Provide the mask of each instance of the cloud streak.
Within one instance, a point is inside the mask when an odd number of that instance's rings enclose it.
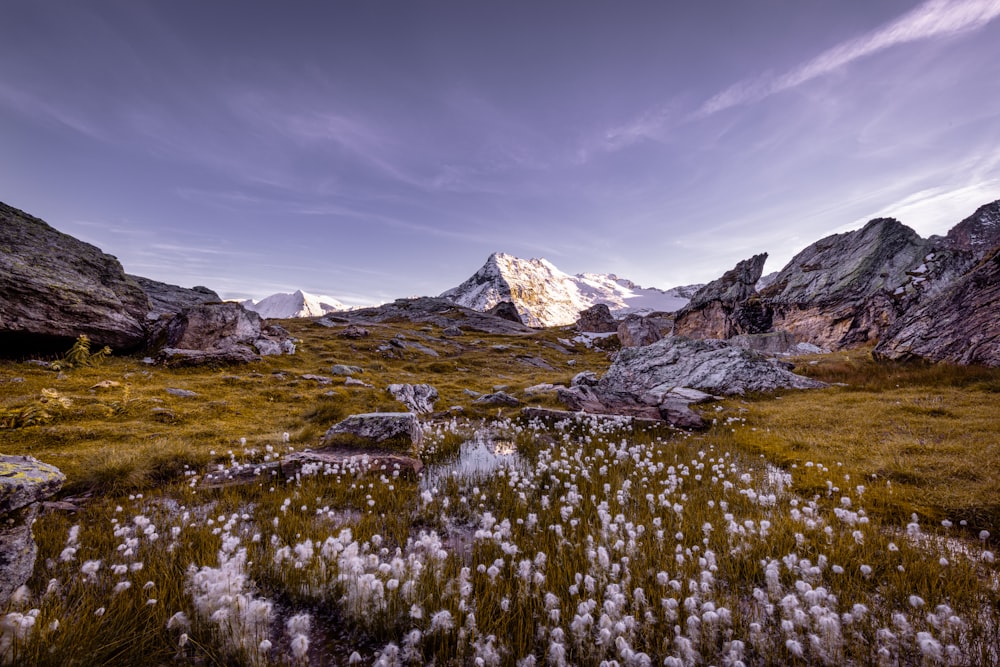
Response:
[[[930,0],[891,23],[857,38],[839,44],[780,76],[766,76],[739,82],[706,101],[699,110],[698,116],[708,116],[732,107],[755,102],[823,76],[862,58],[895,46],[931,38],[950,35],[979,28],[1000,16],[1000,0]]]

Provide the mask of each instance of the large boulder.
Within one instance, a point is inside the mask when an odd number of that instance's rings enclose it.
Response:
[[[581,332],[600,333],[607,333],[616,332],[618,328],[618,323],[611,313],[609,308],[606,304],[600,303],[581,311],[578,319],[575,325],[576,329]]]
[[[56,493],[65,481],[65,477],[58,469],[27,456],[10,456],[0,455],[0,608],[4,607],[13,592],[28,580],[32,572],[37,554],[37,548],[33,539],[31,528],[39,510],[39,503]]]
[[[960,364],[977,364],[996,367],[1000,365],[1000,280],[1000,244],[972,270],[933,296],[922,300],[913,306],[890,327],[872,353],[877,359],[911,359],[916,358]]]
[[[879,218],[869,222],[860,230],[829,236],[809,246],[793,258],[759,295],[769,312],[773,329],[787,331],[803,341],[833,349],[855,346],[880,338],[901,312],[898,288],[911,280],[907,273],[920,265],[928,250],[928,242],[911,229],[892,218]]]
[[[682,409],[684,405],[705,400],[712,395],[740,395],[753,392],[768,392],[790,388],[802,389],[824,387],[821,382],[794,374],[781,365],[755,352],[739,348],[720,340],[668,337],[648,346],[622,349],[609,369],[595,386],[580,385],[559,391],[559,398],[572,409],[594,412],[666,419],[673,423],[695,421]]]
[[[756,285],[761,276],[768,253],[761,253],[741,262],[718,279],[707,284],[695,293],[688,304],[677,313],[674,320],[674,333],[679,336],[721,339],[744,333],[756,333],[768,330],[771,324],[770,318],[756,297]]]
[[[118,352],[140,348],[145,338],[145,320],[150,301],[139,285],[126,274],[117,259],[95,247],[56,230],[41,220],[0,202],[0,354],[20,356],[36,353],[64,352],[78,336],[86,334],[97,347],[108,345]]]
[[[129,275],[142,289],[149,299],[150,309],[147,315],[147,319],[157,319],[162,315],[179,313],[186,309],[204,303],[219,302],[223,299],[215,292],[205,286],[196,286],[192,288],[186,288],[149,279],[141,276]]]
[[[369,413],[353,415],[331,427],[321,439],[321,447],[335,448],[340,447],[385,448],[409,453],[418,452],[422,442],[423,432],[416,414],[410,413]]]
[[[446,299],[429,297],[421,297],[412,299],[398,299],[391,303],[375,307],[346,311],[320,318],[316,323],[325,326],[339,326],[350,324],[340,335],[347,337],[363,337],[370,333],[361,327],[375,324],[397,322],[409,322],[434,325],[443,328],[460,326],[463,330],[494,334],[530,334],[534,331],[520,323],[519,316],[517,321],[466,308]],[[355,332],[350,336],[347,332]]]
[[[518,324],[523,324],[522,318],[515,305],[509,301],[501,301],[486,311],[485,312],[489,315]]]
[[[294,342],[285,330],[275,325],[263,328],[260,316],[236,302],[202,304],[189,308],[169,318],[161,318],[155,325],[152,337],[154,347],[158,348],[157,359],[170,366],[182,366],[210,364],[242,363],[259,360],[261,355],[292,354],[295,350]]]
[[[670,333],[672,326],[672,319],[661,318],[653,315],[643,316],[634,313],[626,315],[617,326],[617,334],[622,347],[640,347],[649,345],[663,338],[665,332]]]

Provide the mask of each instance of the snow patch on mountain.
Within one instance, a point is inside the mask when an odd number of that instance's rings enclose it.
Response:
[[[319,317],[334,311],[346,310],[347,306],[332,297],[312,294],[298,290],[292,293],[276,293],[256,302],[249,300],[241,302],[244,307],[257,313],[265,319],[280,319],[302,317]]]
[[[576,321],[581,311],[600,303],[606,304],[616,317],[631,313],[645,313],[657,311],[673,312],[685,306],[696,287],[690,286],[663,290],[641,287],[630,281],[611,274],[586,273],[575,275],[566,274],[544,259],[522,259],[503,253],[494,253],[476,273],[462,284],[439,295],[460,305],[484,312],[503,300],[514,302],[525,324],[537,327],[570,325]]]

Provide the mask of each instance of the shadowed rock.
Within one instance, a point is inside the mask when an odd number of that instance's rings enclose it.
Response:
[[[616,332],[618,328],[618,322],[612,315],[609,308],[606,304],[600,303],[580,312],[581,313],[575,325],[576,329],[581,332],[602,333]]]
[[[917,303],[893,324],[872,352],[877,359],[922,359],[960,364],[977,364],[996,367],[1000,365],[1000,248],[998,245],[978,266],[935,296]]]
[[[196,286],[192,288],[186,288],[149,279],[141,276],[129,275],[142,289],[149,299],[150,309],[147,315],[147,319],[158,319],[161,315],[178,313],[190,307],[205,303],[222,301],[221,297],[214,291],[204,286]]]
[[[768,330],[771,324],[770,319],[756,298],[756,285],[762,273],[767,257],[766,252],[740,262],[718,279],[707,284],[696,292],[689,303],[676,314],[674,322],[674,333],[679,336],[724,339],[742,333],[756,333]]]
[[[635,314],[630,314],[623,318],[617,328],[618,337],[622,347],[640,347],[654,343],[663,337],[663,327],[669,333],[672,328],[672,321],[667,319],[653,316],[646,317]]]
[[[57,492],[65,481],[65,477],[58,469],[27,456],[10,456],[0,455],[0,608],[4,607],[14,591],[28,580],[32,572],[37,554],[37,548],[32,535],[31,527],[38,513],[40,503]]]
[[[473,403],[481,405],[490,405],[502,407],[516,407],[520,405],[520,401],[516,398],[502,391],[496,391],[496,392],[484,395],[474,400]]]
[[[523,321],[515,305],[509,301],[501,301],[485,312],[487,314],[505,320],[519,324],[523,324]]]
[[[138,284],[127,276],[116,258],[91,245],[57,231],[41,220],[0,202],[0,354],[8,356],[64,352],[80,334],[88,336],[96,347],[110,346],[117,352],[138,349],[144,341],[146,315],[150,308],[149,299]]]

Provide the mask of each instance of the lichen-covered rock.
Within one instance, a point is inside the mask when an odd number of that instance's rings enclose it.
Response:
[[[928,248],[928,242],[911,229],[890,217],[871,220],[860,230],[829,236],[809,246],[791,260],[760,295],[771,314],[773,330],[789,331],[803,341],[834,349],[858,345],[879,338],[899,315],[900,303],[893,293],[909,279],[907,272],[920,264]]]
[[[132,350],[141,346],[145,338],[146,315],[150,308],[147,296],[136,282],[125,274],[119,260],[95,247],[56,230],[41,220],[0,202],[0,354],[20,356],[36,353],[64,352],[78,336],[86,334],[97,347],[108,345],[118,352]]]
[[[157,358],[168,366],[183,366],[209,364],[245,363],[259,360],[261,355],[294,353],[294,342],[283,328],[268,327],[263,329],[261,317],[236,302],[201,304],[187,309],[168,318],[163,318],[155,324],[152,336],[155,346],[160,348]]]
[[[677,336],[723,339],[742,333],[755,333],[768,330],[771,324],[768,314],[756,299],[756,285],[762,273],[768,253],[762,253],[740,262],[720,278],[705,285],[693,295],[690,302],[675,315],[674,332]]]
[[[370,413],[353,415],[333,426],[326,432],[321,441],[321,447],[380,447],[406,452],[417,452],[422,442],[423,433],[416,414],[408,411],[408,413]]]
[[[1000,245],[971,271],[938,294],[914,305],[891,326],[872,353],[877,359],[907,359],[920,358],[932,361],[962,364],[976,364],[996,367],[1000,364]]]
[[[618,328],[618,322],[611,313],[609,308],[606,304],[600,303],[581,311],[578,319],[575,325],[576,329],[581,332],[602,333],[616,332]]]
[[[427,384],[390,384],[387,390],[395,399],[414,412],[425,414],[432,413],[434,404],[439,396],[437,391],[434,387]]]
[[[158,319],[161,315],[178,313],[190,307],[205,303],[222,301],[221,297],[214,291],[204,286],[196,286],[192,288],[186,288],[153,280],[141,276],[129,275],[142,289],[146,294],[150,303],[150,309],[147,315],[148,319]]]
[[[472,402],[480,405],[489,405],[501,407],[516,407],[520,405],[520,401],[516,398],[502,391],[495,392],[481,396]]]
[[[65,481],[65,477],[57,468],[26,456],[0,456],[0,609],[4,606],[12,593],[30,578],[35,562],[37,550],[30,528],[38,512],[39,503],[57,492]]]
[[[704,340],[669,337],[648,346],[621,350],[610,368],[595,386],[579,385],[558,391],[559,399],[572,409],[589,412],[665,419],[675,425],[691,428],[701,426],[701,418],[686,406],[711,399],[715,395],[740,395],[751,392],[768,392],[786,388],[816,388],[826,386],[820,382],[794,374],[760,354],[732,346],[723,341],[708,339]]]

